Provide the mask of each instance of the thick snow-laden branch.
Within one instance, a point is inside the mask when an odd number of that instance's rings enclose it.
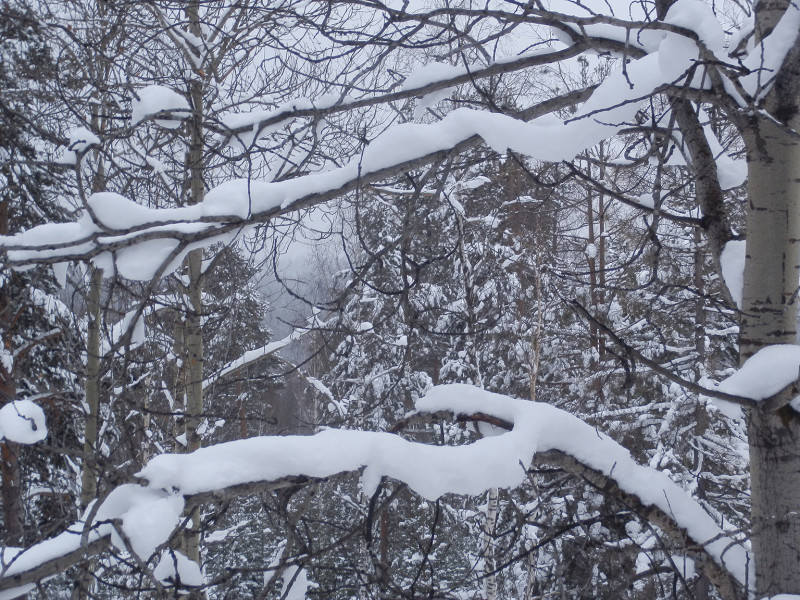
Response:
[[[450,152],[463,150],[483,141],[499,153],[511,150],[545,161],[563,161],[615,134],[632,121],[642,102],[673,83],[676,60],[685,71],[692,71],[697,61],[697,47],[667,60],[658,50],[627,63],[625,69],[614,72],[599,86],[548,100],[525,112],[525,121],[502,114],[459,108],[432,125],[410,123],[394,126],[371,142],[362,153],[343,167],[278,182],[230,180],[209,191],[201,204],[171,209],[149,209],[114,193],[98,193],[89,198],[87,215],[75,223],[43,225],[14,236],[0,239],[0,247],[8,250],[8,261],[12,266],[40,262],[53,263],[90,258],[110,273],[114,266],[127,279],[148,280],[176,269],[189,250],[215,242],[228,242],[254,224],[343,195],[366,183],[373,183],[445,158]],[[582,101],[584,105],[566,122],[554,116],[552,112]]]
[[[770,412],[791,408],[796,412],[800,412],[800,402],[797,398],[797,387],[789,396],[784,392],[800,380],[800,346],[791,344],[780,344],[762,348],[752,356],[734,373],[719,383],[715,391],[751,398],[757,408]],[[726,399],[718,395],[709,397],[722,412],[734,419],[742,416],[739,408],[730,404]]]
[[[369,496],[385,476],[403,482],[424,498],[434,499],[448,493],[476,495],[494,487],[511,488],[521,485],[534,458],[552,453],[604,478],[646,507],[653,507],[663,519],[669,519],[694,547],[707,554],[719,568],[740,585],[747,580],[747,553],[730,532],[720,528],[692,497],[659,471],[638,465],[626,449],[576,417],[547,404],[513,399],[461,384],[434,387],[416,406],[419,413],[447,411],[460,415],[478,413],[512,425],[511,431],[459,447],[433,446],[409,441],[390,433],[328,429],[312,436],[258,437],[216,445],[187,454],[166,454],[153,458],[138,475],[148,486],[126,484],[114,490],[98,509],[87,542],[106,536],[121,549],[112,532],[95,523],[119,522],[134,551],[145,561],[163,545],[177,525],[184,505],[253,490],[254,485],[324,479],[344,472],[361,472],[362,487]],[[0,591],[36,580],[40,570],[68,555],[80,556],[82,522],[70,532],[18,553],[0,576]]]
[[[136,280],[149,280],[157,273],[166,274],[179,266],[184,255],[195,247],[229,239],[256,223],[328,200],[353,190],[365,183],[373,182],[443,159],[450,151],[467,149],[482,139],[500,153],[510,149],[538,158],[557,161],[568,158],[617,132],[636,112],[638,101],[625,101],[611,110],[604,110],[606,97],[613,87],[623,87],[637,98],[650,95],[659,78],[646,76],[655,66],[638,61],[628,66],[628,72],[638,72],[647,82],[633,91],[612,76],[598,88],[584,107],[586,118],[565,123],[547,113],[565,107],[580,94],[562,96],[562,101],[543,104],[540,118],[526,122],[504,115],[465,109],[457,109],[435,124],[406,124],[395,126],[371,142],[361,155],[343,167],[279,182],[230,180],[209,191],[201,204],[171,209],[149,209],[117,194],[108,192],[93,194],[88,201],[89,213],[76,223],[42,225],[17,235],[0,239],[0,247],[7,250],[9,264],[53,263],[90,258],[110,273],[114,265],[122,276]],[[605,90],[599,99],[594,96],[601,90]]]
[[[424,96],[460,85],[518,70],[555,63],[575,57],[589,49],[590,44],[580,43],[561,49],[529,52],[519,55],[500,58],[485,66],[457,67],[436,63],[423,68],[407,77],[400,90],[383,94],[367,96],[354,99],[348,98],[336,103],[332,97],[316,102],[304,98],[293,100],[273,109],[252,111],[230,115],[221,119],[223,127],[218,130],[224,141],[240,136],[257,137],[259,133],[295,119],[308,118],[321,119],[340,113],[382,104]],[[624,49],[618,43],[609,42],[610,46],[619,51]]]
[[[202,203],[181,208],[149,209],[114,193],[96,193],[88,199],[89,211],[78,222],[42,225],[14,236],[0,237],[0,248],[8,251],[7,264],[18,265],[91,259],[110,274],[115,266],[121,274],[129,279],[144,280],[171,272],[180,264],[184,255],[192,249],[231,239],[258,223],[327,201],[353,191],[363,184],[372,183],[442,160],[451,152],[460,152],[479,144],[482,138],[475,133],[470,121],[472,115],[493,115],[461,109],[435,125],[407,124],[393,128],[372,142],[359,157],[343,167],[279,182],[231,180],[209,191]],[[589,88],[545,101],[525,111],[525,118],[536,119],[587,98],[595,88]],[[520,121],[500,115],[493,116],[507,120],[509,128]]]

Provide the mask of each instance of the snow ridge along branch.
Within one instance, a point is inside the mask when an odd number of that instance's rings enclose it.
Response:
[[[463,446],[433,446],[409,441],[390,433],[329,429],[312,436],[256,437],[212,446],[187,454],[163,454],[152,459],[138,475],[147,485],[126,484],[114,489],[95,513],[94,522],[78,523],[66,533],[5,558],[5,566],[0,577],[0,592],[52,575],[56,565],[61,569],[105,548],[97,539],[106,539],[125,552],[107,523],[118,523],[143,561],[153,559],[179,524],[179,516],[184,506],[198,501],[240,495],[329,478],[342,473],[361,473],[362,489],[369,496],[385,476],[400,481],[425,498],[434,499],[448,493],[477,495],[493,487],[514,488],[524,481],[532,461],[557,464],[637,508],[666,532],[686,544],[687,554],[705,556],[706,570],[722,591],[740,588],[747,580],[748,554],[731,532],[720,527],[689,495],[661,472],[637,464],[626,449],[576,417],[547,404],[513,399],[464,384],[437,386],[417,402],[417,415],[435,414],[444,411],[457,415],[484,414],[484,419],[511,426],[511,431]],[[150,521],[153,514],[168,515],[155,524]],[[88,526],[93,533],[89,536],[82,535]]]

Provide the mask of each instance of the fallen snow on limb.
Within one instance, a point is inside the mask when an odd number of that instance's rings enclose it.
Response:
[[[69,141],[69,145],[62,155],[57,161],[63,164],[76,164],[78,159],[78,154],[83,154],[92,146],[96,146],[101,144],[101,139],[85,127],[79,127],[71,130],[68,135]]]
[[[14,598],[30,590],[28,577],[21,586],[13,578],[25,575],[42,567],[46,569],[33,581],[56,574],[105,548],[109,542],[124,554],[130,548],[145,562],[169,537],[178,524],[184,507],[184,500],[182,496],[164,491],[132,484],[124,484],[113,490],[94,513],[91,505],[81,520],[75,523],[63,533],[25,549],[11,548],[3,549],[0,567],[0,598]],[[115,527],[115,523],[127,539],[123,540]]]
[[[448,493],[477,495],[493,487],[511,488],[520,485],[526,477],[523,465],[529,465],[537,452],[559,450],[613,479],[626,491],[639,497],[645,505],[654,505],[673,517],[686,532],[739,581],[744,583],[747,560],[745,551],[683,490],[662,473],[636,464],[627,450],[576,417],[547,404],[516,400],[464,385],[438,386],[416,404],[419,412],[451,411],[462,414],[479,412],[514,423],[512,432],[457,447],[430,446],[407,441],[393,434],[330,429],[311,436],[265,437],[241,440],[199,450],[189,454],[168,454],[155,457],[139,474],[154,487],[177,490],[183,494],[196,494],[243,483],[277,479],[290,475],[324,477],[365,467],[361,482],[366,493],[371,495],[384,475],[404,482],[424,498],[434,499]]]
[[[726,393],[747,397],[757,400],[764,400],[778,393],[798,379],[800,372],[800,346],[796,345],[783,344],[770,346],[763,348],[747,360],[738,371],[720,383],[718,389]]]
[[[439,152],[448,152],[478,135],[499,154],[511,149],[540,160],[555,161],[570,159],[580,152],[617,133],[632,120],[642,101],[663,83],[656,53],[628,63],[625,73],[615,72],[599,86],[568,123],[546,112],[528,122],[500,114],[463,108],[455,110],[436,123],[428,124],[405,123],[392,127],[369,144],[361,155],[342,167],[283,181],[271,182],[242,179],[230,180],[208,191],[202,203],[179,208],[149,209],[114,193],[92,194],[88,202],[91,215],[73,223],[41,225],[14,236],[0,237],[0,246],[7,249],[10,263],[58,262],[92,256],[96,262],[116,251],[116,265],[124,277],[145,280],[167,274],[176,268],[188,249],[179,247],[179,240],[195,240],[198,246],[211,244],[223,233],[238,234],[254,224],[325,200],[352,189],[360,182],[367,182],[371,174],[385,176],[395,168],[412,169]],[[105,270],[112,271],[109,265],[102,265]]]
[[[156,579],[163,583],[179,583],[183,586],[197,587],[202,586],[205,582],[203,575],[198,564],[190,559],[180,552],[173,550],[168,550],[163,553],[161,558],[153,572]]]
[[[36,404],[28,400],[17,400],[9,403],[0,408],[0,441],[4,438],[10,441],[22,444],[33,444],[43,440],[47,437],[47,429],[43,410]]]
[[[138,475],[150,482],[148,487],[127,484],[114,491],[98,510],[97,521],[120,520],[133,548],[143,558],[166,541],[182,509],[184,497],[202,495],[250,483],[275,481],[290,476],[328,477],[341,473],[362,471],[362,488],[370,496],[385,476],[404,482],[424,498],[433,500],[447,493],[478,495],[493,487],[511,488],[522,484],[526,477],[526,468],[538,453],[561,452],[616,483],[619,488],[641,500],[644,506],[655,506],[674,521],[679,528],[737,581],[745,583],[748,561],[745,549],[710,517],[691,496],[659,471],[638,465],[627,450],[577,417],[547,404],[513,399],[465,385],[438,386],[417,402],[417,413],[451,412],[461,416],[479,413],[513,425],[509,432],[479,440],[471,444],[456,447],[434,446],[408,441],[394,434],[332,429],[310,436],[260,437],[219,444],[187,454],[166,454],[153,458]],[[29,566],[52,539],[26,552]],[[73,534],[67,551],[72,551],[81,536]]]
[[[157,124],[170,129],[174,129],[180,126],[180,121],[190,115],[191,108],[188,101],[184,96],[169,88],[157,85],[150,85],[138,91],[138,98],[132,101],[131,124],[135,125],[148,117],[162,113],[176,113],[172,115],[168,114],[163,118],[154,120]]]
[[[800,31],[800,7],[795,3],[789,3],[784,14],[771,32],[749,54],[743,61],[743,67],[750,72],[739,80],[743,89],[760,101],[771,89],[776,77],[788,53],[793,46]]]
[[[78,522],[64,532],[52,538],[43,541],[29,548],[9,548],[3,549],[3,561],[0,570],[0,591],[7,594],[15,589],[19,594],[25,593],[24,586],[10,589],[4,585],[4,580],[34,569],[49,562],[69,555],[81,549],[82,541],[83,522]],[[87,546],[111,535],[112,528],[109,523],[89,531],[87,538]],[[56,573],[48,572],[42,576],[49,576]],[[12,598],[17,596],[9,595],[7,597]],[[68,564],[64,568],[72,565]]]

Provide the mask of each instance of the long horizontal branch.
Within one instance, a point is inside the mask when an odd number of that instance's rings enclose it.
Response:
[[[405,100],[429,94],[456,86],[499,75],[574,58],[590,49],[590,45],[586,43],[576,43],[564,49],[537,54],[525,55],[505,61],[493,63],[485,67],[479,67],[472,69],[465,69],[465,72],[421,85],[405,87],[401,90],[384,94],[368,96],[354,100],[350,100],[324,107],[294,108],[289,106],[284,110],[278,110],[259,119],[254,119],[245,125],[226,128],[211,125],[208,129],[219,132],[227,140],[238,135],[257,133],[276,125],[293,119],[308,118],[321,119],[332,115],[372,106]],[[618,51],[619,42],[608,41],[609,50],[613,48]]]
[[[110,230],[94,231],[79,238],[66,241],[43,244],[21,244],[12,237],[0,238],[0,248],[10,252],[26,252],[24,257],[8,257],[6,264],[10,266],[21,266],[35,263],[50,264],[68,261],[90,259],[106,252],[116,252],[144,242],[167,239],[176,240],[179,244],[166,260],[171,262],[186,249],[207,243],[212,239],[238,234],[256,225],[296,211],[312,207],[347,194],[366,184],[376,183],[444,160],[451,154],[464,152],[481,144],[484,139],[476,133],[451,146],[369,171],[358,172],[351,178],[340,185],[324,190],[301,195],[288,203],[242,217],[238,215],[224,215],[202,216],[191,220],[194,231],[185,231],[187,220],[178,219],[149,222],[118,231]],[[592,94],[596,86],[590,86],[542,102],[522,112],[521,117],[527,121],[584,101]]]
[[[746,579],[746,552],[727,530],[721,529],[693,498],[662,473],[637,464],[623,447],[576,417],[547,404],[517,400],[464,385],[437,386],[416,403],[422,416],[406,420],[402,425],[439,418],[488,422],[511,432],[450,449],[415,442],[387,433],[327,429],[313,436],[275,436],[233,441],[188,453],[155,456],[139,474],[151,490],[163,490],[163,494],[179,493],[187,505],[226,501],[237,496],[322,482],[334,477],[362,473],[364,489],[370,489],[386,477],[401,482],[428,499],[447,493],[474,494],[492,487],[513,487],[519,485],[532,461],[556,462],[635,508],[706,564],[706,571],[724,594]],[[85,559],[91,553],[103,551],[104,543],[89,546],[84,540],[108,536],[107,521],[127,517],[110,510],[101,523],[90,523],[90,535],[62,534],[63,539],[47,540],[20,553],[5,566],[6,578],[0,577],[0,591],[31,583]],[[35,565],[38,556],[53,557]],[[293,457],[286,462],[274,459],[281,456]],[[72,531],[86,530],[80,522]]]
[[[8,575],[0,574],[0,593],[16,588],[30,585],[56,575],[102,552],[110,545],[111,532],[86,544],[73,549],[61,555],[44,562],[31,569]],[[20,594],[24,593],[28,590],[22,590]],[[12,561],[11,563],[5,567],[13,565]]]

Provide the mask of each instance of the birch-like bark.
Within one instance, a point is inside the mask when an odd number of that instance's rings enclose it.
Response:
[[[764,347],[773,344],[796,344],[798,311],[797,291],[800,268],[800,192],[797,179],[800,172],[800,146],[796,137],[767,118],[756,118],[749,142],[749,197],[747,219],[747,242],[740,340],[740,363]],[[800,505],[800,420],[791,408],[786,407],[776,412],[760,409],[750,410],[748,417],[751,482],[751,532],[755,564],[757,597],[770,596],[780,593],[800,594]],[[787,401],[797,392],[789,390]]]
[[[740,336],[740,363],[768,344],[797,344],[798,290],[800,270],[800,140],[797,133],[800,128],[800,41],[798,39],[788,53],[764,104],[766,114],[759,112],[751,117],[750,126],[744,135],[748,153],[748,188],[747,239]],[[800,594],[800,535],[800,416],[787,405],[775,411],[772,406],[748,411],[751,483],[751,537],[755,560],[756,592],[757,597],[776,595],[780,593]],[[756,5],[756,42],[768,35],[789,6],[789,0],[769,0]],[[784,392],[786,402],[799,394],[796,384]]]

